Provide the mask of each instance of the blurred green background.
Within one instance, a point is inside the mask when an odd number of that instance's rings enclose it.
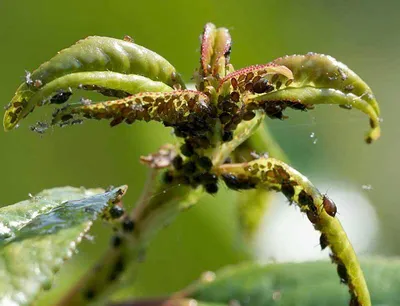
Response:
[[[400,41],[398,31],[400,27],[400,2],[396,1],[300,1],[181,1],[76,0],[62,1],[39,0],[31,1],[0,0],[0,56],[2,64],[0,99],[5,106],[23,79],[25,70],[32,70],[60,50],[89,35],[102,35],[120,38],[128,34],[138,43],[159,53],[170,61],[188,82],[199,60],[199,36],[205,23],[211,21],[217,25],[229,28],[234,41],[231,61],[236,68],[258,63],[265,63],[279,56],[310,51],[329,54],[342,61],[359,74],[373,89],[381,105],[383,124],[383,137],[370,147],[363,142],[363,136],[368,127],[368,118],[355,111],[344,111],[337,107],[323,106],[309,113],[288,112],[290,119],[284,122],[270,122],[271,129],[281,145],[290,157],[292,165],[310,178],[321,177],[327,180],[345,179],[360,186],[360,191],[366,193],[376,207],[382,228],[376,253],[391,256],[400,255],[400,242],[398,238],[400,207],[396,193],[399,183],[400,130],[397,119],[400,110],[395,91],[400,81],[399,68]],[[129,192],[125,199],[126,205],[132,205],[139,194],[145,180],[146,170],[138,161],[139,156],[154,151],[162,144],[171,140],[171,132],[158,124],[123,125],[110,129],[107,122],[88,122],[83,125],[49,131],[43,136],[30,132],[28,128],[35,120],[33,116],[22,122],[18,130],[8,133],[0,132],[0,155],[2,174],[0,178],[0,205],[12,204],[46,188],[68,185],[90,187],[129,184]],[[213,269],[242,260],[244,255],[239,251],[233,196],[224,186],[217,197],[206,196],[199,205],[180,216],[177,221],[161,233],[152,244],[136,279],[135,295],[160,295],[178,289],[198,277],[202,271]],[[94,242],[85,241],[79,253],[59,275],[71,280],[78,277],[100,254],[99,250],[108,243],[108,228],[100,223],[93,232]],[[68,286],[67,282],[56,281],[55,289],[59,291]],[[364,183],[373,186],[371,191],[362,190]],[[34,113],[44,118],[45,109]],[[317,143],[309,136],[314,132]]]

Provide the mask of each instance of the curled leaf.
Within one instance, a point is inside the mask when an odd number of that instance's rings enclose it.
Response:
[[[272,82],[290,83],[293,79],[293,74],[291,70],[285,66],[272,64],[267,64],[263,65],[256,65],[243,68],[229,74],[220,81],[218,89],[220,94],[225,92],[236,93],[239,95],[250,92],[261,93],[269,92],[275,89],[268,85]]]
[[[161,92],[152,92],[140,93],[123,99],[87,105],[78,104],[65,106],[57,110],[53,114],[53,119],[52,124],[60,123],[62,125],[71,123],[75,120],[88,119],[112,119],[109,125],[114,126],[123,122],[131,124],[137,120],[141,120],[148,121],[153,120],[162,122],[169,126],[189,124],[197,120],[205,115],[210,111],[208,103],[208,97],[200,92],[188,90],[183,91]]]
[[[325,195],[322,195],[311,183],[307,178],[286,164],[273,158],[268,158],[262,157],[251,162],[239,164],[228,164],[220,166],[217,171],[222,177],[229,188],[235,190],[240,190],[260,188],[265,188],[282,192],[290,202],[296,202],[301,211],[305,213],[315,229],[321,232],[324,247],[329,246],[332,251],[331,260],[336,264],[339,277],[342,282],[348,285],[352,300],[357,301],[361,305],[370,305],[370,297],[366,283],[355,253],[351,244],[338,219],[335,217],[337,210],[335,203]]]
[[[70,82],[77,84],[79,81],[89,81],[89,86],[91,81],[101,78],[101,75],[84,75],[80,74],[76,75],[77,80],[73,74],[84,72],[104,72],[108,71],[128,75],[139,75],[154,81],[164,83],[171,87],[177,85],[184,87],[183,82],[173,66],[166,60],[158,54],[143,47],[127,41],[104,37],[93,36],[79,41],[74,45],[61,51],[49,61],[43,64],[37,69],[27,75],[25,83],[21,84],[11,101],[11,106],[6,112],[3,123],[6,130],[10,130],[38,104],[42,104],[43,100],[39,100],[40,94],[35,100],[35,96],[44,86],[48,94],[57,91],[57,85],[64,87]],[[119,86],[116,82],[118,79],[110,81],[113,90],[120,90],[129,92],[129,87],[124,87],[128,80],[123,80]],[[102,87],[108,88],[108,79],[104,79],[100,81]],[[71,78],[63,79],[46,87],[50,83],[60,78],[65,77],[72,74]],[[78,79],[84,76],[82,80]]]
[[[252,109],[256,108],[259,106],[265,110],[269,117],[283,119],[282,111],[287,107],[295,109],[306,110],[316,104],[337,104],[344,108],[357,108],[369,116],[371,129],[366,136],[366,142],[370,143],[380,137],[380,120],[379,116],[380,112],[377,102],[371,90],[365,82],[345,65],[330,56],[312,53],[305,55],[299,55],[287,56],[277,59],[273,63],[277,65],[283,65],[290,69],[293,74],[293,79],[287,82],[282,82],[277,78],[268,81],[269,90],[264,93],[260,93],[255,90],[244,98],[246,104]]]

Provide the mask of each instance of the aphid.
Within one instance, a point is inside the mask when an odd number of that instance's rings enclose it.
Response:
[[[239,190],[243,189],[244,190],[248,189],[252,189],[256,187],[256,184],[252,182],[248,179],[240,179],[234,175],[232,174],[223,174],[222,177],[224,181],[228,188],[235,190]]]
[[[183,160],[181,156],[179,155],[178,155],[172,160],[172,164],[176,170],[181,170],[183,165]]]
[[[174,177],[171,173],[170,171],[165,171],[164,175],[163,173],[163,177],[162,179],[164,183],[169,184],[173,182],[174,178]]]
[[[123,240],[122,239],[120,235],[116,234],[117,235],[112,236],[111,240],[111,244],[114,248],[118,248],[122,243]]]
[[[207,193],[212,194],[214,194],[218,192],[218,185],[215,183],[210,183],[212,184],[208,184],[204,185],[204,187]]]
[[[233,132],[231,131],[225,131],[224,133],[223,131],[222,140],[224,142],[228,142],[232,140],[233,138]]]
[[[340,262],[337,266],[337,272],[339,276],[341,283],[347,284],[349,280],[348,277],[348,275],[346,267],[341,263]]]
[[[123,217],[124,212],[125,212],[123,208],[117,205],[114,205],[109,211],[110,215],[112,219],[117,219],[121,217],[122,215]]]
[[[289,201],[292,201],[292,199],[295,193],[295,190],[293,186],[289,183],[283,183],[281,189],[282,192],[286,197]]]
[[[248,121],[252,120],[255,116],[255,113],[251,111],[246,111],[248,112],[244,113],[242,118],[244,119],[242,120]]]
[[[359,302],[357,297],[353,295],[352,295],[349,305],[350,306],[362,306]]]
[[[323,206],[328,215],[332,216],[330,217],[335,217],[335,216],[337,212],[337,208],[335,204],[328,196],[324,195],[322,205],[323,203]]]
[[[315,212],[311,210],[307,210],[306,213],[307,217],[312,224],[317,224],[319,220],[318,214]]]
[[[260,94],[265,92],[272,91],[273,90],[273,86],[268,85],[268,80],[263,78],[262,78],[256,82],[253,83],[253,91],[254,93],[258,93]]]
[[[196,170],[196,165],[194,161],[190,161],[186,162],[183,166],[182,170],[184,174],[189,175],[193,174]]]
[[[235,91],[231,93],[230,97],[233,102],[239,102],[240,98],[240,96],[238,92]]]
[[[279,77],[279,76],[280,75],[276,74],[272,76],[274,77],[271,78],[271,83],[276,83]]]
[[[126,218],[122,223],[122,227],[125,232],[132,232],[134,229],[135,225],[132,219],[131,221],[130,219]]]
[[[36,79],[33,83],[34,87],[39,88],[43,85],[42,81],[38,79]]]
[[[213,165],[211,159],[205,156],[201,157],[200,157],[197,162],[200,167],[207,171],[209,171],[212,167]]]
[[[194,150],[192,145],[190,144],[191,143],[185,142],[180,148],[181,153],[185,156],[189,157],[193,155],[194,154]]]
[[[321,250],[324,250],[328,245],[329,247],[329,243],[327,237],[323,232],[320,236],[320,244]]]
[[[117,117],[113,119],[110,123],[110,126],[113,127],[117,125],[118,125],[123,122],[125,118],[121,116],[122,117]]]
[[[300,205],[303,206],[305,206],[313,210],[314,206],[314,204],[312,196],[308,194],[307,193],[305,190],[301,190],[298,196],[298,200]]]
[[[219,117],[221,123],[224,124],[228,123],[231,119],[232,117],[229,113],[225,112],[223,112]]]
[[[62,121],[66,122],[64,121],[70,121],[68,120],[73,119],[73,116],[69,114],[65,114],[67,115],[63,115],[61,118],[61,122]]]
[[[207,173],[202,173],[196,176],[195,176],[197,180],[201,183],[207,185],[205,184],[210,184],[217,183],[218,179],[218,177],[214,174],[213,174],[206,172]]]

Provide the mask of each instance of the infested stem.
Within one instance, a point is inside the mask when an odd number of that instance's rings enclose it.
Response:
[[[328,246],[333,250],[331,257],[333,262],[337,264],[337,269],[341,282],[348,285],[351,296],[351,300],[354,305],[360,305],[367,306],[371,305],[369,293],[364,276],[353,248],[347,236],[336,215],[336,206],[326,195],[322,195],[318,190],[307,178],[297,171],[286,164],[273,158],[261,158],[251,162],[238,164],[228,164],[220,166],[216,171],[222,177],[229,188],[238,190],[245,189],[265,188],[269,190],[280,191],[287,197],[289,201],[297,203],[303,213],[305,213],[315,229],[321,232],[321,237],[320,241],[322,249]]]
[[[60,306],[75,305],[73,306],[85,305],[96,300],[107,293],[107,290],[118,280],[120,275],[124,271],[131,265],[138,261],[143,252],[155,234],[174,219],[181,211],[186,209],[197,202],[202,193],[200,188],[193,190],[187,186],[176,184],[172,186],[160,182],[160,175],[159,171],[151,170],[142,193],[137,204],[127,216],[130,216],[121,220],[120,228],[114,236],[110,246],[103,256],[78,282],[74,287],[70,289],[57,305]]]

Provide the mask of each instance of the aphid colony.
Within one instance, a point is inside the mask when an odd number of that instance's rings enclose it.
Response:
[[[10,103],[5,107],[4,130],[11,130],[37,107],[48,104],[61,105],[53,113],[51,123],[36,122],[30,129],[41,134],[51,126],[63,126],[83,123],[86,119],[109,120],[111,128],[122,123],[131,124],[138,120],[160,122],[173,129],[178,141],[175,145],[164,146],[158,152],[141,158],[142,162],[154,169],[163,171],[163,185],[178,187],[184,185],[202,189],[211,194],[216,194],[220,180],[231,190],[266,189],[282,192],[291,203],[295,201],[317,230],[321,232],[320,243],[321,249],[331,248],[341,282],[348,284],[351,296],[351,305],[370,305],[368,291],[363,276],[352,247],[341,248],[348,240],[336,217],[337,208],[333,201],[318,191],[306,178],[285,163],[265,155],[250,155],[255,159],[231,163],[239,146],[254,135],[265,117],[282,120],[288,118],[282,113],[288,108],[295,110],[306,111],[313,108],[315,104],[334,104],[347,109],[357,109],[369,116],[370,129],[365,138],[367,144],[380,137],[380,113],[378,104],[371,90],[363,80],[346,66],[329,56],[314,53],[281,57],[267,64],[252,66],[235,71],[230,62],[231,38],[228,30],[209,23],[205,27],[201,39],[200,67],[193,75],[197,90],[188,90],[174,67],[158,54],[134,43],[130,36],[121,40],[104,37],[89,37],[62,51],[31,73],[27,72],[24,79]],[[110,210],[110,218],[121,220],[122,233],[136,233],[139,223],[127,217],[120,206],[116,205]],[[67,104],[76,89],[96,92],[116,99],[96,103],[82,97],[79,103]],[[124,257],[116,258],[107,281],[115,280],[124,268]],[[112,244],[116,249],[125,242],[120,234],[113,236]],[[85,297],[93,298],[96,293],[92,290],[88,290]]]

